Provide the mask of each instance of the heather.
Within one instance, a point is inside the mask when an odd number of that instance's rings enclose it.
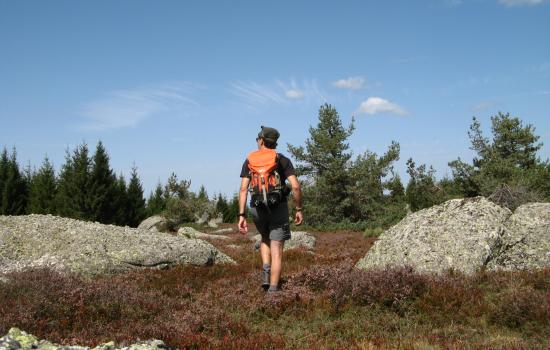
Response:
[[[151,338],[161,339],[171,347],[182,349],[277,349],[281,348],[360,349],[387,348],[418,349],[518,349],[549,348],[550,339],[550,270],[503,272],[482,272],[469,276],[450,271],[441,275],[420,274],[408,268],[365,271],[353,268],[354,263],[372,246],[373,239],[356,232],[318,232],[315,253],[295,249],[284,254],[283,293],[267,296],[259,286],[260,259],[249,240],[234,233],[227,242],[212,242],[237,261],[238,265],[217,265],[206,267],[182,266],[165,270],[148,270],[90,278],[59,274],[48,270],[32,270],[8,274],[5,282],[0,282],[0,333],[5,334],[10,327],[16,326],[41,338],[63,344],[78,344],[92,346],[111,340],[124,344]]]

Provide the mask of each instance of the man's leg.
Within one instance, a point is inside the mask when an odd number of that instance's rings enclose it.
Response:
[[[280,280],[282,267],[282,259],[283,253],[284,241],[271,240],[270,248],[271,256],[271,267],[270,286],[270,290],[275,289],[273,288],[278,288]]]
[[[260,252],[263,266],[262,277],[262,287],[267,290],[270,284],[271,264],[270,241],[264,237],[262,237],[260,248]]]

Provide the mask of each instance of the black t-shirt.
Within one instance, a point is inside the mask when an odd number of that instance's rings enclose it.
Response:
[[[281,178],[281,183],[285,183],[286,180],[289,176],[296,175],[295,170],[292,163],[290,159],[279,153],[278,154],[278,160],[277,171]],[[241,178],[246,177],[251,178],[250,171],[248,167],[248,160],[247,158],[243,164],[240,176]]]

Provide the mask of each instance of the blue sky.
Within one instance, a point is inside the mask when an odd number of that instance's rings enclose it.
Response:
[[[171,172],[192,181],[192,190],[204,184],[209,192],[232,194],[238,189],[240,168],[246,154],[255,147],[254,139],[261,125],[276,127],[281,132],[280,151],[288,155],[286,144],[301,145],[308,136],[308,127],[316,123],[319,106],[326,102],[335,106],[346,126],[355,114],[356,130],[349,142],[355,155],[370,150],[382,154],[393,139],[401,143],[401,158],[395,168],[406,181],[405,162],[411,156],[416,162],[435,166],[438,178],[450,173],[446,163],[458,157],[471,160],[467,131],[473,115],[478,116],[488,136],[491,116],[502,110],[533,124],[545,143],[540,156],[550,158],[550,0],[302,1],[52,1],[0,0],[0,146],[17,147],[19,162],[39,167],[46,154],[58,169],[64,161],[65,150],[86,141],[93,151],[98,140],[102,140],[110,154],[112,167],[127,177],[134,161],[147,193],[160,181],[165,182]]]

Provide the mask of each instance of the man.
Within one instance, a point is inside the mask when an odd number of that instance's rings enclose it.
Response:
[[[280,290],[279,282],[281,276],[284,241],[290,239],[291,235],[289,225],[289,212],[287,198],[288,193],[283,193],[278,201],[268,201],[265,191],[262,196],[257,194],[251,196],[250,210],[257,229],[261,235],[260,253],[263,265],[262,280],[262,287],[269,292],[276,292]],[[245,209],[249,185],[254,185],[255,169],[253,156],[258,153],[270,154],[269,150],[275,150],[279,136],[279,132],[273,128],[262,126],[256,139],[258,151],[250,153],[243,165],[241,172],[241,183],[239,197],[239,218],[238,227],[242,235],[248,232]],[[280,182],[284,189],[288,189],[285,182],[287,178],[291,185],[294,198],[296,205],[295,224],[300,225],[303,219],[302,208],[301,188],[296,176],[291,160],[281,154],[270,151],[275,154],[275,170],[280,178]]]

